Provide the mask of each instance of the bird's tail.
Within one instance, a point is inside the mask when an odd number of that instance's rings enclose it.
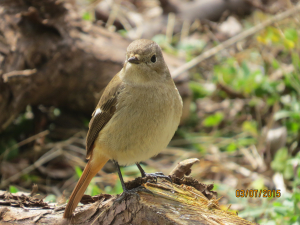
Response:
[[[77,206],[81,199],[84,194],[84,193],[93,177],[97,174],[99,170],[101,170],[108,160],[108,158],[104,157],[99,158],[101,159],[93,160],[91,157],[90,161],[87,164],[78,182],[71,195],[68,203],[65,209],[65,211],[63,217],[65,218],[69,218],[71,217],[73,212]]]

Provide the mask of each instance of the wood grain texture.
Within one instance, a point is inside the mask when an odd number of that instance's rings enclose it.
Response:
[[[6,197],[7,205],[3,206],[5,192],[0,192],[0,224],[32,224],[36,223],[41,224],[70,224],[118,225],[122,224],[127,225],[131,224],[136,225],[157,225],[166,224],[170,225],[195,224],[203,225],[212,224],[233,224],[249,225],[254,224],[239,217],[233,212],[222,210],[214,194],[209,199],[204,193],[209,192],[211,185],[201,184],[195,180],[185,178],[180,180],[184,183],[180,185],[159,180],[158,184],[148,183],[142,185],[153,193],[153,194],[138,191],[140,198],[134,195],[128,197],[121,202],[117,202],[115,196],[108,197],[108,195],[100,196],[89,197],[89,202],[94,202],[92,203],[77,207],[75,216],[70,220],[62,218],[64,207],[56,207],[52,204],[46,209],[36,207],[31,210],[25,210],[19,207],[8,206],[10,200]],[[198,189],[188,185],[194,183],[203,188]]]

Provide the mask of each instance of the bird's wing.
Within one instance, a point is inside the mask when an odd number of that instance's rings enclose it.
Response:
[[[92,118],[89,124],[89,129],[86,140],[86,147],[87,153],[86,157],[88,160],[91,156],[94,148],[94,143],[99,133],[112,117],[113,116],[116,109],[117,102],[118,96],[120,92],[123,88],[122,82],[118,75],[118,74],[114,76],[114,77],[109,83],[105,89],[95,110],[92,115]]]

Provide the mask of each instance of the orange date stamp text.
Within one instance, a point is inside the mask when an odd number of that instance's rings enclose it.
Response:
[[[236,197],[239,198],[248,198],[246,197],[255,198],[269,198],[274,197],[272,198],[277,198],[281,197],[281,192],[280,190],[260,189],[262,190],[254,189],[237,189],[236,192]]]

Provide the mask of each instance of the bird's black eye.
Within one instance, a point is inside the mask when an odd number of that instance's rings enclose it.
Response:
[[[156,56],[154,54],[151,58],[151,62],[155,63],[156,61]]]

